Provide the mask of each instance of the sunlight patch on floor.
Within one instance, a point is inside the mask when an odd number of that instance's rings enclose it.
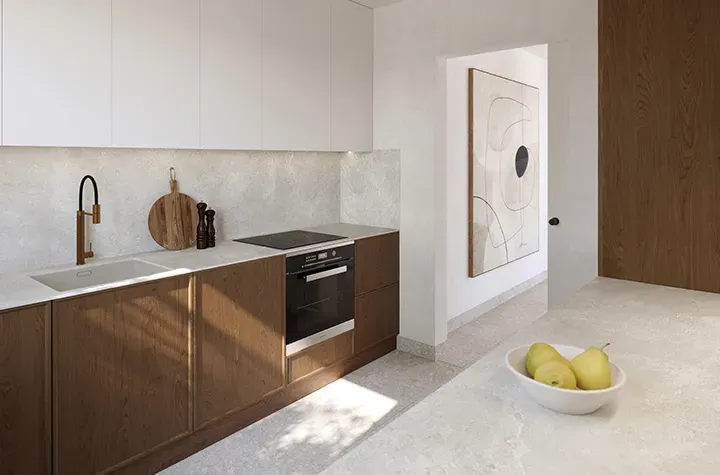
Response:
[[[395,400],[346,380],[339,380],[295,404],[295,410],[304,414],[299,423],[289,426],[285,434],[278,441],[277,449],[286,450],[300,444],[323,446],[330,449],[331,455],[336,455],[368,431],[399,403]]]

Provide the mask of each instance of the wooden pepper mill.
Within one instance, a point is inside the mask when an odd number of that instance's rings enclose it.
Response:
[[[213,248],[216,246],[216,242],[215,235],[216,235],[214,223],[215,216],[216,212],[212,209],[208,209],[205,213],[207,220],[207,248]]]
[[[197,205],[199,220],[197,228],[197,237],[196,239],[197,249],[205,249],[208,247],[208,243],[207,228],[205,220],[205,212],[207,208],[207,204],[203,202],[199,202]]]

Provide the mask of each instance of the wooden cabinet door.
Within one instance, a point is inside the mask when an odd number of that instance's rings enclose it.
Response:
[[[373,145],[373,10],[349,0],[332,0],[331,36],[331,149],[339,151],[372,151]]]
[[[399,278],[399,233],[394,233],[363,239],[356,241],[355,262],[355,295],[361,295],[398,282]]]
[[[399,283],[356,298],[355,307],[355,350],[356,354],[374,345],[399,334]]]
[[[143,454],[191,430],[189,374],[189,330],[190,326],[188,277],[180,277],[122,289],[55,302],[53,307],[54,403],[54,453],[55,475],[75,475],[94,474],[110,468],[132,457]]]
[[[199,124],[200,64],[199,43],[200,15],[199,0],[122,0],[112,2],[112,145],[120,147],[167,148],[199,148]]]
[[[263,0],[263,75],[263,150],[327,150],[331,149],[330,136],[330,112],[331,82],[330,47],[331,41],[330,0],[307,0],[299,1],[277,0]]]
[[[14,311],[0,312],[0,475],[44,475],[50,472],[50,303]]]
[[[196,361],[196,423],[202,425],[227,414],[247,407],[259,401],[267,394],[283,386],[285,354],[284,325],[285,311],[284,294],[285,282],[284,257],[274,257],[203,272],[196,275],[197,314]]]
[[[262,148],[262,0],[201,0],[200,52],[200,146],[204,149],[235,149],[258,150]]]

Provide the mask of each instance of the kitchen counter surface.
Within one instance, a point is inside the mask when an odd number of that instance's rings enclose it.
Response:
[[[170,251],[164,250],[134,255],[111,258],[91,259],[85,266],[64,265],[20,274],[0,276],[0,311],[20,307],[87,294],[104,290],[186,274],[264,258],[283,255],[305,249],[311,249],[317,246],[287,250],[279,250],[230,241],[219,242],[216,248],[203,250],[191,249],[180,251]],[[136,259],[168,268],[165,272],[146,277],[124,280],[104,285],[62,292],[56,291],[34,280],[30,276],[40,275],[72,269],[91,270],[94,266],[127,260]],[[306,228],[306,230],[338,235],[347,238],[336,242],[371,237],[398,231],[392,229],[341,223]],[[328,245],[324,243],[319,246]]]
[[[576,293],[566,304],[554,308],[378,432],[329,467],[323,475],[354,474],[528,474],[532,475],[601,474],[717,474],[720,463],[720,404],[717,397],[720,387],[720,295],[696,292],[600,278]],[[506,352],[514,347],[537,341],[586,347],[611,342],[608,352],[610,359],[625,370],[629,378],[616,403],[587,416],[561,415],[543,408],[525,395],[503,363]]]

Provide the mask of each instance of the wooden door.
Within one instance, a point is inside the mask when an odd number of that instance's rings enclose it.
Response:
[[[54,441],[55,475],[76,475],[93,474],[110,468],[132,457],[146,453],[160,445],[191,431],[189,377],[190,373],[189,342],[190,315],[189,310],[188,277],[182,277],[55,302],[53,307],[54,403]]]
[[[355,307],[355,354],[359,353],[368,348],[389,338],[397,336],[399,332],[399,285],[395,284],[356,298]]]
[[[0,312],[0,475],[42,475],[50,473],[50,303],[12,311]]]
[[[720,44],[717,39],[720,28],[720,3],[716,0],[669,0],[635,1],[600,0],[600,89],[599,102],[600,118],[600,275],[610,277],[715,292],[720,292],[720,137]]]
[[[367,238],[356,241],[355,262],[355,295],[360,295],[398,282],[399,278],[399,233],[394,233]]]
[[[247,407],[259,401],[266,395],[282,387],[284,382],[285,344],[284,334],[285,308],[284,290],[285,286],[284,257],[274,257],[203,272],[196,275],[197,313],[198,317],[196,344],[196,423],[202,425],[228,414]]]

